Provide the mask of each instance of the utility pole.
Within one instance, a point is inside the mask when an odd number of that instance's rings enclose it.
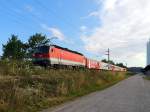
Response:
[[[107,51],[106,50],[107,54],[106,54],[108,57],[108,70],[110,68],[109,63],[110,65],[110,52],[109,47]]]
[[[126,66],[127,68],[127,64],[126,62]]]
[[[107,51],[106,50],[107,54],[106,54],[108,57],[108,64],[110,60],[110,52],[109,47]]]

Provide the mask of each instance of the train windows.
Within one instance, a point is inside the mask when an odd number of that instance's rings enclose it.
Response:
[[[49,46],[39,46],[41,47],[37,47],[35,50],[35,53],[48,53],[49,51]]]
[[[54,52],[54,49],[51,49],[51,52]]]

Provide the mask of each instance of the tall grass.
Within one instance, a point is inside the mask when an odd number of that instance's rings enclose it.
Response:
[[[150,76],[149,75],[145,75],[144,78],[144,79],[149,80],[150,80]]]
[[[123,72],[113,72],[105,71],[83,70],[61,70],[45,69],[40,67],[36,67],[32,65],[33,64],[29,62],[17,61],[1,61],[0,64],[0,112],[35,112],[41,109],[47,108],[61,103],[69,99],[89,93],[93,91],[99,90],[111,85],[125,78],[127,73]]]

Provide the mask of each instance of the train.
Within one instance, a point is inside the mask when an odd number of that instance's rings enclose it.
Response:
[[[34,51],[32,60],[34,64],[47,67],[48,66],[56,68],[61,67],[65,68],[69,67],[74,68],[83,68],[99,70],[103,70],[120,71],[126,71],[126,68],[124,68],[107,63],[102,62],[97,60],[92,59],[85,56],[83,54],[76,51],[70,50],[71,49],[61,47],[57,45],[42,45],[44,46],[40,46],[36,47]]]

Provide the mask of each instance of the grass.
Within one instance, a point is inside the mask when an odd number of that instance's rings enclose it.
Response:
[[[150,80],[150,77],[147,77],[148,80]]]
[[[144,79],[149,80],[150,80],[150,76],[145,76]]]
[[[18,61],[0,61],[0,112],[36,112],[40,110],[48,108],[62,103],[68,100],[70,100],[80,96],[99,90],[101,90],[114,84],[126,78],[131,75],[131,73],[121,72],[100,71],[88,70],[57,70],[49,69],[51,70],[46,70],[43,68],[33,66],[32,63],[28,62]]]

